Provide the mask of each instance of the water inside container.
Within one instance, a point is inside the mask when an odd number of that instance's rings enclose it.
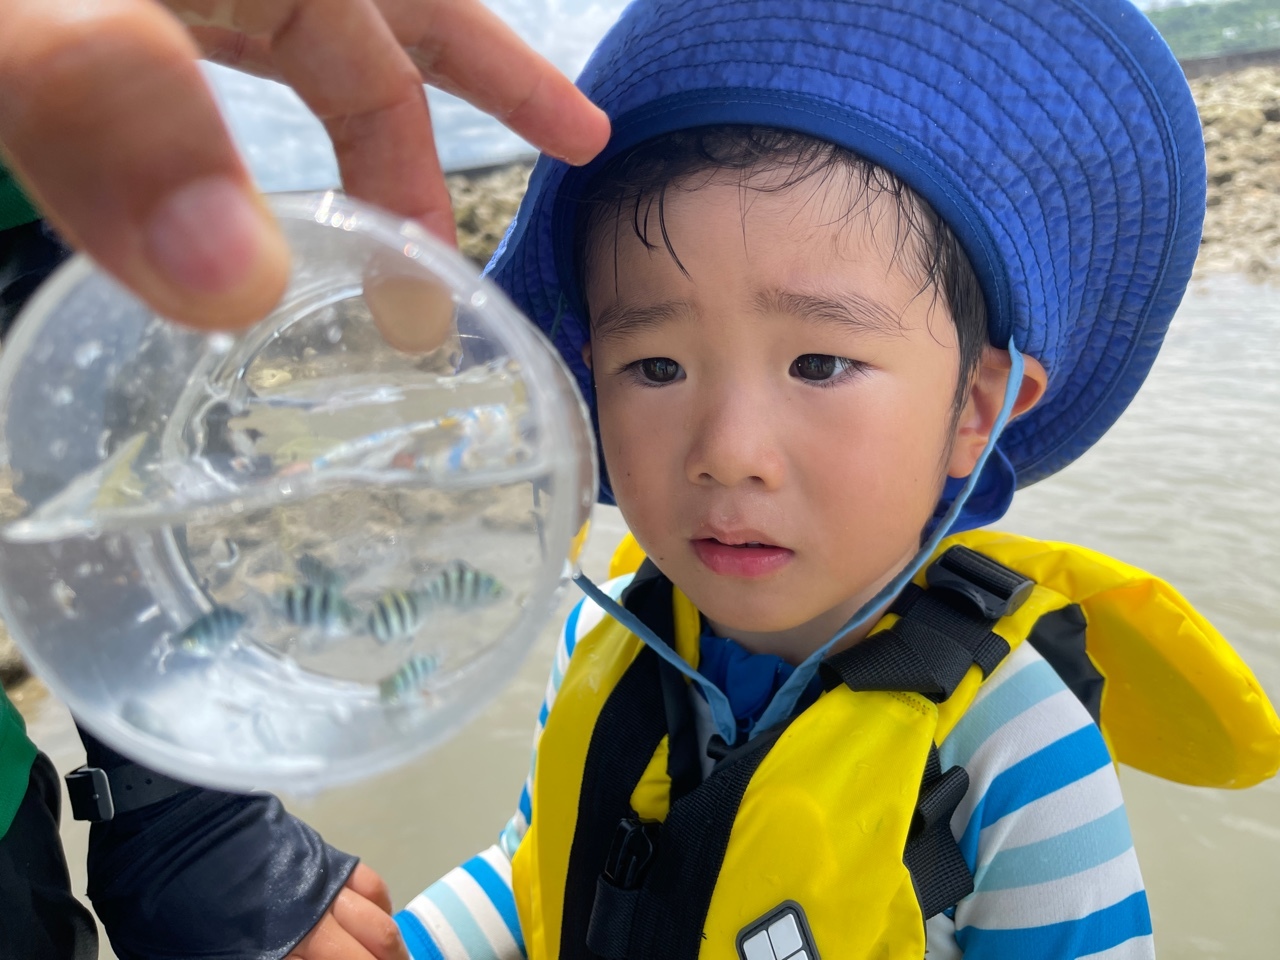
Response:
[[[508,303],[411,225],[392,230],[376,212],[326,195],[276,202],[296,257],[290,290],[272,318],[239,336],[192,332],[155,316],[80,260],[56,276],[20,320],[0,368],[0,489],[0,606],[11,630],[38,671],[95,733],[119,749],[175,775],[214,786],[311,789],[384,769],[454,731],[511,677],[562,590],[594,490],[592,446],[580,399],[558,358]],[[436,329],[428,349],[410,349],[374,303],[398,305],[412,330]]]

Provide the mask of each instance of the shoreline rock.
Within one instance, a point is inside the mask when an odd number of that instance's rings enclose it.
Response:
[[[1242,273],[1257,281],[1280,280],[1280,66],[1259,66],[1228,74],[1199,78],[1190,82],[1200,113],[1206,144],[1208,171],[1207,213],[1200,255],[1195,266],[1197,275],[1231,272]]]
[[[488,262],[514,216],[526,189],[532,168],[532,161],[514,163],[475,175],[465,174],[450,175],[446,179],[453,203],[460,251],[482,269]]]

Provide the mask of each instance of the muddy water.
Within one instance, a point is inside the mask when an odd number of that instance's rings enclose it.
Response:
[[[1280,694],[1280,291],[1217,278],[1189,295],[1146,387],[1121,422],[1092,451],[1063,474],[1024,491],[1002,527],[1030,535],[1075,541],[1117,556],[1172,580],[1237,646],[1275,700]],[[456,739],[413,765],[367,783],[289,804],[333,843],[359,853],[388,879],[398,906],[443,872],[493,841],[513,809],[528,763],[529,738],[554,645],[549,630],[512,688]],[[1239,793],[1189,789],[1125,770],[1121,776],[1150,896],[1162,960],[1275,956],[1280,950],[1280,782]],[[34,736],[65,770],[78,762],[75,737],[63,708],[31,694],[22,702]],[[601,576],[611,549],[623,532],[616,510],[598,511],[585,566]],[[68,824],[64,832],[77,888],[83,890],[84,825]]]

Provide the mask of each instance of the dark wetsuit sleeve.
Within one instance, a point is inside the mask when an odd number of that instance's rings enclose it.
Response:
[[[88,894],[120,960],[275,960],[284,956],[319,921],[357,863],[357,859],[326,844],[315,830],[287,812],[275,796],[231,794],[194,787],[163,801],[91,827],[88,864]],[[127,761],[81,730],[90,766],[110,767]]]

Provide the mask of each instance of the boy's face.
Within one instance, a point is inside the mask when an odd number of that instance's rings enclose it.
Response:
[[[940,297],[921,289],[908,250],[894,254],[897,211],[891,199],[879,198],[847,217],[849,185],[840,175],[767,193],[749,189],[777,175],[763,174],[742,191],[737,181],[717,177],[699,189],[668,189],[664,225],[687,276],[663,246],[655,204],[647,226],[658,249],[647,250],[626,220],[597,227],[587,269],[587,297],[594,327],[589,359],[594,371],[602,444],[609,477],[623,516],[648,556],[724,634],[767,649],[800,655],[823,641],[914,556],[949,469],[959,354],[955,328]]]

